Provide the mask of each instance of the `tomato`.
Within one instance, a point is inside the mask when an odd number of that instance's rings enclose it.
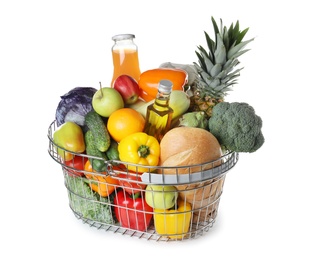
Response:
[[[87,161],[87,158],[83,156],[75,155],[71,160],[65,161],[65,165],[69,167],[66,167],[67,170],[69,175],[73,177],[83,177],[84,175],[83,171],[84,169],[85,162]]]

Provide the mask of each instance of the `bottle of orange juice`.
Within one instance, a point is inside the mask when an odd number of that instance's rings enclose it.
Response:
[[[112,47],[112,55],[114,68],[113,77],[111,83],[112,87],[116,78],[121,75],[125,74],[130,76],[138,82],[139,77],[141,73],[139,64],[138,53],[138,48],[134,41],[135,35],[131,34],[120,34],[112,37],[114,44]]]

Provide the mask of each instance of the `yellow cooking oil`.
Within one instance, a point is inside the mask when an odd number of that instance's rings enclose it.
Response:
[[[153,136],[160,142],[163,137],[167,131],[169,131],[171,124],[173,109],[169,105],[170,96],[172,89],[173,85],[171,81],[164,79],[159,82],[158,88],[158,92],[156,97],[154,103],[148,106],[146,116],[146,121],[144,131],[146,134]]]

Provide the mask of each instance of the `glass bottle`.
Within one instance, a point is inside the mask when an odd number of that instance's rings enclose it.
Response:
[[[170,95],[172,90],[173,84],[170,80],[160,80],[158,87],[158,92],[156,97],[155,102],[147,107],[146,120],[144,131],[147,134],[155,137],[160,142],[166,132],[170,129],[173,111],[173,110],[169,105]]]
[[[114,44],[112,47],[112,56],[114,69],[111,84],[112,87],[114,82],[117,77],[124,74],[128,75],[133,77],[137,82],[141,73],[139,64],[138,53],[138,48],[134,41],[135,35],[131,34],[120,34],[112,37]]]

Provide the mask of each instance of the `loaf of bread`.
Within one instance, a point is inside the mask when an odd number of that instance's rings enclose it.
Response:
[[[216,137],[206,130],[200,128],[188,127],[176,127],[166,133],[160,143],[161,152],[160,157],[160,166],[170,166],[173,168],[163,168],[160,173],[167,174],[191,174],[213,168],[221,164],[222,151],[219,143]],[[209,218],[215,217],[214,214],[217,214],[218,199],[222,191],[223,183],[223,178],[216,178],[216,179],[187,184],[175,185],[179,192],[179,197],[182,199],[192,204],[193,222],[202,222],[209,221]],[[179,168],[179,166],[184,166],[186,167]]]
[[[193,219],[193,223],[207,221],[211,218],[216,217],[212,214],[217,213],[219,199],[222,193],[224,181],[226,179],[222,176],[214,179],[196,183],[183,185],[177,185],[175,186],[179,192],[179,197],[183,200],[188,202],[192,205]]]
[[[216,137],[208,131],[200,128],[190,127],[176,127],[167,132],[162,139],[160,143],[161,152],[160,157],[160,166],[190,166],[178,169],[178,174],[184,174],[196,172],[212,168],[220,164],[220,161],[217,161],[222,155],[221,147]],[[176,169],[172,168],[173,169],[165,169],[163,173],[168,174],[176,174]]]

